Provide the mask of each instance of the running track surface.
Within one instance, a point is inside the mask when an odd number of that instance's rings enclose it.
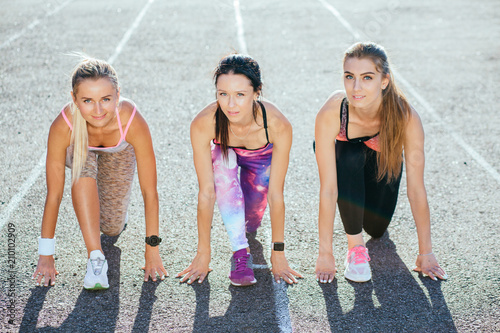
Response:
[[[405,3],[401,1],[358,1],[354,6],[335,0],[280,1],[132,1],[25,0],[3,3],[0,15],[0,122],[2,185],[0,189],[1,266],[0,315],[2,331],[176,331],[269,332],[382,331],[487,332],[500,330],[499,210],[500,120],[498,116],[500,7],[497,1],[484,1],[479,4],[460,1]],[[341,89],[341,53],[355,41],[371,39],[387,47],[396,71],[396,78],[422,118],[426,132],[426,181],[431,209],[434,251],[451,279],[438,283],[411,272],[417,253],[416,233],[403,182],[397,210],[387,236],[378,241],[367,239],[372,259],[373,280],[364,284],[350,283],[342,277],[346,243],[340,219],[335,219],[334,252],[340,272],[331,285],[319,285],[313,276],[317,249],[317,215],[319,183],[312,147],[315,114],[332,90]],[[35,288],[30,278],[37,261],[37,243],[45,196],[44,157],[48,127],[69,97],[69,74],[77,59],[66,54],[78,50],[114,63],[122,84],[122,95],[133,99],[150,124],[157,156],[161,210],[161,255],[171,276],[162,282],[142,283],[144,221],[142,200],[135,180],[128,227],[115,244],[103,238],[105,252],[110,264],[110,290],[103,292],[86,292],[82,287],[87,255],[72,207],[68,180],[58,222],[56,266],[60,273],[55,288]],[[294,140],[285,190],[287,213],[286,241],[288,261],[306,277],[293,287],[274,283],[267,265],[269,261],[270,225],[268,215],[252,246],[258,268],[255,272],[259,284],[249,288],[232,288],[227,278],[231,251],[219,214],[215,213],[212,234],[212,272],[205,283],[193,286],[181,285],[173,276],[187,266],[196,252],[196,208],[197,186],[188,134],[190,119],[214,97],[211,72],[220,57],[234,50],[246,51],[259,61],[265,80],[264,96],[278,105],[294,126]],[[15,244],[15,265],[9,267],[8,244]],[[14,303],[13,313],[6,307]]]

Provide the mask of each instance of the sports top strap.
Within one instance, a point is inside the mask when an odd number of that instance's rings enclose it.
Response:
[[[268,130],[267,123],[267,119],[266,110],[262,102],[258,101],[258,102],[261,107],[262,111],[263,123],[266,135],[267,143],[269,143]]]
[[[121,125],[120,112],[116,113],[117,117],[117,121],[119,125],[120,137],[120,139],[117,145],[118,145],[123,141],[125,141],[126,136],[133,119],[137,111],[135,105],[132,114],[129,119],[124,130],[123,129]],[[64,106],[61,112],[61,113],[65,121],[69,127],[72,132],[73,128],[73,127],[71,123],[67,117],[64,111]]]
[[[70,123],[64,111],[65,106],[64,108],[63,106],[63,110],[62,108],[61,113],[65,121],[69,127],[72,132],[73,129],[73,125],[72,127],[71,121]]]
[[[131,116],[130,117],[125,129],[125,131],[122,131],[122,127],[120,126],[120,130],[122,134],[122,140],[125,140],[126,135],[128,131],[132,121],[135,115],[137,110],[136,109],[135,105],[134,104],[134,108]],[[118,117],[118,120],[120,125],[120,122]],[[117,115],[119,117],[119,114],[118,112]]]
[[[351,139],[348,135],[349,113],[349,107],[348,102],[346,97],[342,101],[341,105],[340,120],[340,133],[341,133],[346,136],[345,137],[346,141],[351,142],[365,142],[375,138],[380,134],[378,133],[374,134],[376,135],[360,137]]]

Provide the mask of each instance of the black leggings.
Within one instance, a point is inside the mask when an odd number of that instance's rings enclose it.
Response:
[[[387,229],[396,207],[401,175],[387,185],[386,177],[377,183],[377,167],[376,152],[369,148],[363,143],[356,143],[341,141],[336,141],[336,156],[338,191],[338,205],[345,232],[351,235],[360,234],[363,228],[373,238],[380,238]]]

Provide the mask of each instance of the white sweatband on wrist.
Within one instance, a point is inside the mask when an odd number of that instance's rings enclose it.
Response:
[[[39,245],[38,250],[38,254],[47,256],[56,254],[55,253],[55,238],[50,239],[48,238],[43,238],[39,237],[38,240]]]

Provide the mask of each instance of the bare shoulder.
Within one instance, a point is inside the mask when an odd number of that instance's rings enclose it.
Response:
[[[421,119],[417,111],[411,106],[410,107],[410,112],[408,117],[407,126],[407,130],[410,131],[414,130],[418,130],[422,129],[423,125],[422,124]]]
[[[330,136],[336,136],[340,131],[340,112],[341,104],[346,95],[344,91],[334,91],[329,97],[318,112],[316,117],[315,128],[316,136],[324,137],[326,139],[325,132]],[[316,137],[316,140],[319,140],[319,137]]]
[[[340,107],[343,100],[346,96],[345,92],[340,90],[332,93],[325,102],[318,112],[317,119],[321,119],[322,121],[326,121],[330,119],[339,119],[340,113]]]
[[[412,106],[410,113],[408,116],[407,122],[405,130],[405,139],[404,148],[406,152],[412,151],[415,147],[419,147],[419,149],[423,149],[425,139],[425,135],[423,126],[419,115],[415,109]],[[405,154],[406,156],[410,156],[412,154]]]
[[[292,127],[290,122],[277,106],[271,102],[266,100],[262,102],[266,110],[266,115],[268,126],[271,131],[277,131],[279,132],[285,130],[291,130]]]
[[[147,122],[133,101],[129,99],[120,98],[118,109],[119,111],[121,126],[125,130],[126,126],[129,126],[126,135],[125,140],[129,143],[136,149],[144,149],[150,145],[151,141],[151,133]],[[132,121],[130,120],[133,115]]]
[[[120,98],[120,100],[118,108],[120,115],[121,120],[123,125],[123,122],[127,123],[129,119],[133,113],[133,112],[135,108],[137,113],[138,111],[136,104],[132,101],[132,100],[124,98]]]
[[[414,121],[421,122],[421,119],[418,113],[413,106],[410,105],[410,112],[408,120],[410,122]]]
[[[72,114],[70,109],[70,105],[68,102],[68,104],[64,106],[62,110],[54,120],[51,125],[50,129],[51,133],[54,133],[67,134],[71,132],[71,129],[69,125],[64,118],[63,116],[63,112],[64,114],[68,120],[68,121],[71,125],[72,121]]]
[[[50,127],[48,139],[48,143],[50,146],[54,146],[60,147],[65,149],[70,145],[71,137],[71,129],[66,121],[63,116],[63,111],[71,125],[72,117],[70,108],[68,103],[53,121]]]
[[[214,131],[214,119],[215,113],[217,109],[217,102],[215,101],[209,104],[202,109],[194,118],[191,123],[191,131],[195,130],[198,131],[205,132],[210,131]]]
[[[136,105],[132,100],[124,98],[120,98],[119,106],[118,107],[120,118],[122,128],[124,128],[129,122],[133,114],[133,121],[130,122],[130,126],[126,138],[128,140],[133,140],[137,135],[141,135],[145,133],[149,134],[149,128],[147,122],[139,111]],[[135,115],[134,113],[135,109]]]
[[[73,113],[72,115],[71,107],[71,103],[67,103],[63,108],[54,121],[54,124],[56,120],[62,119],[65,124],[66,122],[63,117],[62,112],[65,115],[69,122],[70,123],[72,123]]]
[[[136,103],[131,100],[127,98],[120,98],[119,106],[121,110],[132,112],[135,107],[136,109]]]

